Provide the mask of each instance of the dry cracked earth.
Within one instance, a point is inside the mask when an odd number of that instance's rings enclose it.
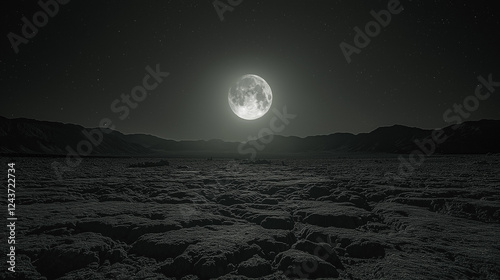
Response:
[[[64,172],[62,181],[57,180],[51,165],[54,159],[16,158],[16,207],[18,220],[16,230],[16,273],[8,273],[5,258],[8,231],[3,229],[1,247],[4,258],[0,279],[251,279],[337,278],[342,279],[500,279],[500,156],[429,157],[410,177],[395,179],[399,163],[396,157],[356,157],[315,160],[297,159],[275,160],[262,164],[248,164],[226,159],[170,159],[170,166],[141,168],[127,166],[142,161],[137,159],[84,159],[80,167]],[[11,159],[2,157],[3,167]],[[6,195],[1,207],[6,208]]]

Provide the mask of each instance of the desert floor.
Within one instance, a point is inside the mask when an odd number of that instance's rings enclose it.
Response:
[[[158,159],[105,159],[85,158],[78,167],[63,173],[63,180],[58,180],[50,164],[55,160],[64,163],[64,159],[36,158],[0,158],[6,175],[9,160],[16,163],[16,273],[7,272],[7,228],[1,231],[2,279],[248,279],[336,278],[345,279],[500,279],[500,156],[450,156],[429,158],[411,174],[403,178],[397,177],[399,162],[396,156],[376,157],[361,156],[327,159],[283,159],[271,159],[270,163],[250,164],[228,159],[169,159],[170,165],[158,167],[128,167],[133,163]],[[7,224],[7,191],[1,195],[4,223]]]

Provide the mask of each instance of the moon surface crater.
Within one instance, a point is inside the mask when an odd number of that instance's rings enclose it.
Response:
[[[228,100],[230,107],[235,114],[241,118],[247,120],[254,120],[259,118],[266,114],[270,108],[272,103],[272,92],[270,87],[264,79],[256,75],[248,74],[239,78],[237,82],[229,89]]]

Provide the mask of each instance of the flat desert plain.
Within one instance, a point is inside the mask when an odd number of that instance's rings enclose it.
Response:
[[[1,232],[2,268],[0,279],[257,279],[332,278],[347,279],[500,279],[500,156],[438,156],[429,158],[410,175],[397,178],[400,161],[393,156],[354,156],[325,159],[273,159],[256,165],[229,159],[169,159],[169,166],[143,167],[129,167],[133,164],[157,159],[85,158],[78,167],[63,173],[63,180],[58,180],[51,166],[54,159],[64,163],[64,159],[36,158],[0,158],[7,174],[7,162],[16,162],[16,227],[15,274],[7,270],[8,239],[9,231],[4,225]],[[7,224],[7,192],[3,192],[1,201],[4,223]]]

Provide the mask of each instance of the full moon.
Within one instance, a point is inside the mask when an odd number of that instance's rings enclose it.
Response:
[[[256,75],[248,74],[239,78],[235,84],[229,89],[228,100],[230,107],[235,114],[239,117],[246,120],[254,120],[259,118],[266,114],[270,108],[272,103],[272,92],[270,87],[264,79]]]

